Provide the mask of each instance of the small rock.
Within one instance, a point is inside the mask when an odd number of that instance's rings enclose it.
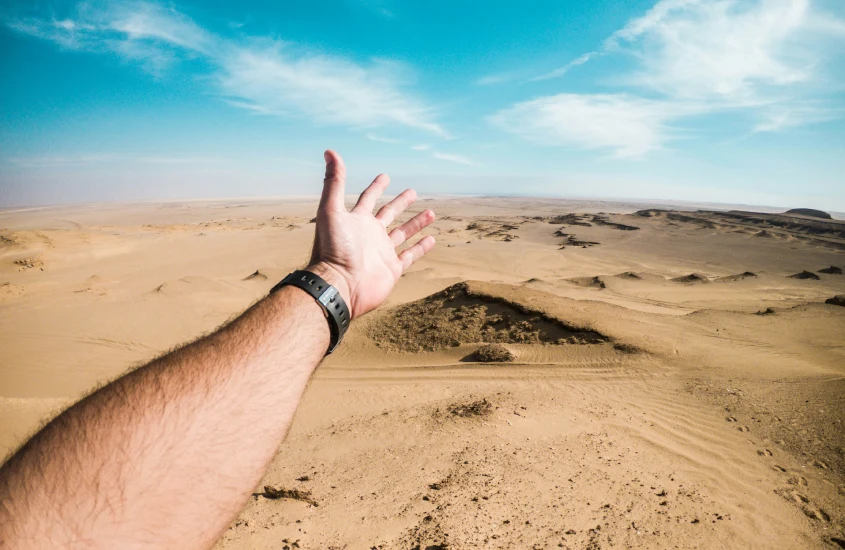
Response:
[[[845,307],[845,294],[841,295],[837,295],[833,297],[826,300],[825,303],[827,304]]]

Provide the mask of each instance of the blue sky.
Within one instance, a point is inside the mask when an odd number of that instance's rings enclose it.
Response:
[[[722,0],[473,2],[452,1],[344,0],[318,2],[69,2],[6,3],[0,10],[0,206],[93,201],[316,194],[321,184],[322,150],[333,147],[347,159],[351,192],[360,189],[378,172],[390,173],[397,188],[413,185],[422,193],[474,193],[663,199],[845,209],[845,5],[839,0]]]

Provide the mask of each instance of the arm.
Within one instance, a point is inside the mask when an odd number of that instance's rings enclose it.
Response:
[[[147,547],[210,548],[242,508],[284,439],[309,378],[329,346],[329,329],[319,304],[299,288],[285,287],[256,304],[224,328],[120,378],[67,409],[24,445],[0,470],[0,547],[18,548],[91,547],[114,548]],[[343,208],[345,168],[338,154],[328,151],[325,183],[317,218],[316,234],[310,269],[335,286],[347,302],[353,319],[381,304],[405,269],[435,244],[429,236],[397,255],[394,248],[433,221],[433,213],[427,210],[388,234],[386,228],[416,197],[409,189],[372,216],[373,206],[390,180],[384,174],[376,178],[350,213]]]

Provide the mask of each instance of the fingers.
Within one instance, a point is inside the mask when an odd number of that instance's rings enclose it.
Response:
[[[323,189],[320,204],[320,209],[327,211],[341,211],[345,209],[344,200],[346,169],[343,161],[339,154],[332,150],[327,150],[324,154],[326,165],[326,170]]]
[[[390,182],[389,176],[385,174],[379,174],[373,181],[361,194],[357,203],[353,210],[355,212],[372,212],[376,202]]]
[[[415,234],[429,225],[434,221],[435,217],[434,212],[430,210],[425,210],[415,216],[410,220],[389,232],[389,236],[395,246],[399,246]]]
[[[398,257],[402,263],[403,271],[405,271],[419,259],[433,248],[435,244],[435,240],[433,236],[426,236],[412,246],[400,253]]]
[[[416,192],[412,189],[407,189],[387,204],[382,207],[375,216],[386,228],[395,220],[396,216],[402,213],[409,206],[415,202],[417,197]]]

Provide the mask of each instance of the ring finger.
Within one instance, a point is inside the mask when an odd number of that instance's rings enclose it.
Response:
[[[413,217],[413,218],[400,226],[392,230],[388,235],[395,246],[399,246],[415,234],[429,225],[434,221],[435,217],[433,211],[428,209]]]

